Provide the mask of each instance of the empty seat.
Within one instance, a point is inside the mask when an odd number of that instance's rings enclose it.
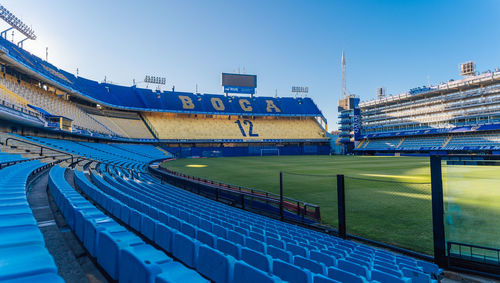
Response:
[[[310,270],[313,273],[322,274],[326,274],[326,270],[324,266],[321,264],[315,261],[305,258],[301,256],[295,256],[293,261],[294,265]]]
[[[255,267],[265,272],[270,272],[271,268],[271,261],[269,257],[257,251],[252,250],[247,248],[242,248],[241,251],[241,260],[242,260],[250,265]]]
[[[285,281],[292,283],[296,283],[311,282],[311,273],[291,264],[284,262],[280,260],[273,260],[273,273],[280,278]]]
[[[207,232],[203,230],[199,230],[197,234],[197,240],[204,244],[205,244],[213,248],[216,246],[216,236],[211,233]]]
[[[303,247],[298,245],[292,244],[287,244],[286,246],[286,250],[290,251],[293,255],[299,255],[304,257],[308,257],[307,250]]]
[[[337,259],[334,257],[330,255],[323,253],[319,251],[311,251],[310,254],[310,259],[323,263],[326,267],[335,266],[337,265]]]
[[[199,242],[192,239],[181,233],[177,233],[174,235],[174,239],[173,243],[175,243],[172,248],[173,252],[172,252],[174,256],[185,264],[190,267],[195,267],[197,258],[197,253]]]
[[[292,254],[288,251],[272,246],[268,246],[267,250],[268,254],[275,258],[279,259],[285,262],[291,263],[292,261]]]
[[[234,261],[233,257],[226,256],[221,252],[209,247],[205,245],[201,245],[199,248],[198,259],[198,263],[196,268],[199,272],[214,282],[227,283],[231,282],[233,277],[234,267]]]
[[[155,232],[155,242],[163,249],[168,252],[172,252],[172,244],[174,240],[174,238],[177,233],[176,231],[162,223],[157,223],[156,229]]]
[[[277,282],[280,280],[275,277],[270,276],[269,274],[250,265],[246,263],[241,261],[236,261],[234,267],[234,276],[233,283],[256,283],[254,282],[263,283],[268,283]]]
[[[407,283],[411,282],[411,278],[402,277],[398,277],[394,275],[390,274],[377,270],[372,270],[371,273],[371,280],[373,280],[381,282],[386,282],[403,283]]]
[[[338,268],[354,274],[359,275],[366,278],[368,277],[368,271],[367,267],[363,266],[352,261],[346,260],[341,258],[338,262]]]
[[[0,261],[1,265],[0,272],[0,280],[11,280],[44,273],[50,273],[57,274],[57,268],[53,259],[44,247],[39,245],[27,245],[23,246],[0,248]]]
[[[221,238],[217,238],[217,240],[216,245],[217,249],[225,254],[233,256],[236,260],[240,258],[240,251],[241,247],[238,245],[226,240]]]
[[[153,282],[158,274],[162,272],[162,268],[172,262],[171,258],[167,256],[162,252],[148,245],[138,245],[124,248],[120,256],[119,281],[122,282]]]
[[[340,269],[335,267],[331,267],[329,268],[328,269],[328,277],[335,280],[342,282],[357,283],[365,283],[365,280],[360,276]]]

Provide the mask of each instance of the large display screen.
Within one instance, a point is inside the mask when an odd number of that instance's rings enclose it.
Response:
[[[257,80],[256,75],[231,74],[229,73],[222,73],[222,86],[226,86],[245,87],[256,88],[257,86]]]

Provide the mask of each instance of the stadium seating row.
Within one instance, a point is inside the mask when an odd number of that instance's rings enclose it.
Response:
[[[154,139],[150,131],[149,131],[144,123],[136,114],[134,118],[122,118],[90,114],[90,116],[106,127],[114,132],[118,136],[131,138],[138,139]]]
[[[100,144],[85,142],[79,142],[37,137],[27,137],[27,138],[40,144],[81,156],[107,163],[112,163],[116,165],[125,167],[141,171],[146,164],[152,160],[171,157],[162,151],[151,145],[121,144]]]
[[[201,115],[194,117],[184,114],[162,113],[156,113],[142,114],[149,121],[149,125],[158,133],[160,139],[169,139],[173,140],[184,139],[198,140],[203,139],[246,139],[322,139],[326,137],[320,125],[310,117],[290,117],[278,119],[274,117],[247,119],[229,119],[229,116],[216,116],[219,118],[208,118]],[[73,120],[74,131],[111,136],[138,139],[155,139],[145,124],[135,112],[127,112],[120,117],[116,115],[109,115],[96,109],[80,107],[75,103],[65,99],[63,94],[58,95],[52,90],[47,90],[16,79],[4,73],[4,78],[0,78],[0,94],[11,102],[17,102],[21,101],[24,107],[34,106],[36,110],[48,115],[65,117]]]
[[[50,176],[51,192],[69,224],[91,254],[106,271],[119,279],[123,270],[124,278],[136,276],[160,278],[167,268],[163,259],[170,257],[148,245],[129,230],[116,222],[124,223],[145,239],[154,243],[180,262],[169,272],[169,276],[189,273],[194,278],[201,278],[192,269],[215,282],[275,282],[279,281],[302,282],[432,282],[442,272],[433,264],[369,247],[244,211],[213,201],[172,186],[163,184],[143,170],[145,165],[163,152],[154,147],[136,144],[121,145],[97,144],[40,138],[31,138],[36,141],[103,162],[96,166],[87,166],[88,176],[79,170],[75,172],[75,185],[91,200],[98,205],[102,212],[72,188],[64,178],[64,168],[53,167]],[[146,267],[141,262],[151,257],[152,263]],[[114,257],[122,250],[123,262]],[[131,243],[136,243],[138,248],[130,248]],[[151,268],[156,263],[160,268]],[[100,252],[99,245],[105,245]],[[109,218],[103,211],[114,217]]]
[[[413,150],[415,151],[428,149],[439,150],[488,150],[500,150],[500,133],[494,133],[480,134],[476,133],[467,133],[469,134],[451,135],[438,135],[418,137],[389,138],[369,139],[359,144],[356,150]]]
[[[119,224],[110,217],[106,215],[72,188],[66,181],[64,175],[65,168],[55,166],[50,170],[49,187],[56,203],[62,212],[68,224],[93,257],[97,258],[98,262],[112,279],[122,282],[177,282],[186,280],[188,282],[208,282],[197,273],[174,261],[164,253],[145,243],[142,239]],[[86,189],[86,193],[100,193],[89,182],[87,186],[80,186]],[[103,194],[99,204],[103,205],[110,200]]]
[[[145,116],[157,131],[160,139],[186,139],[190,140],[211,139],[239,139],[248,140],[255,139],[259,140],[266,139],[321,139],[325,138],[324,131],[313,118],[304,117],[300,118],[268,118],[242,119],[234,118],[230,119],[226,116],[223,118],[209,118],[197,117],[196,119],[192,117],[184,117],[170,114],[150,113]]]
[[[30,104],[45,110],[52,115],[59,116],[63,116],[72,119],[75,127],[101,133],[108,135],[114,135],[114,133],[110,130],[87,114],[86,112],[79,108],[73,103],[59,97],[55,94],[38,87],[30,85],[22,81],[19,83],[8,75],[4,78],[0,78],[0,84],[6,86],[11,91],[23,98]]]
[[[0,281],[5,282],[64,282],[57,274],[57,267],[50,253],[46,250],[43,236],[39,229],[27,200],[26,191],[26,186],[27,180],[31,172],[45,165],[37,160],[15,164],[7,167],[0,170],[0,277]],[[1,161],[18,159],[18,157],[9,158],[2,155],[0,157]]]
[[[165,241],[157,243],[168,251],[172,250],[174,255],[190,266],[196,267],[197,261],[196,252],[200,246],[207,245],[226,255],[228,261],[241,260],[254,267],[279,278],[293,282],[310,282],[314,281],[327,282],[325,276],[344,282],[363,282],[367,280],[377,280],[381,282],[409,282],[409,277],[431,280],[428,274],[423,273],[424,266],[428,272],[438,272],[435,266],[404,257],[398,257],[391,254],[283,223],[237,210],[172,187],[164,188],[148,176],[146,181],[132,180],[120,177],[127,174],[117,169],[115,177],[103,170],[104,179],[95,173],[91,176],[98,187],[139,211],[145,211],[155,221],[155,225],[149,225],[145,233],[151,235],[161,232],[159,239]],[[176,250],[177,243],[191,247],[188,252]],[[223,272],[222,278],[228,278],[231,268]],[[187,239],[178,233],[188,236]]]

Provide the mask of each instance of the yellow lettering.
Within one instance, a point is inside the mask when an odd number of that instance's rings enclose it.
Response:
[[[181,100],[183,109],[194,109],[195,107],[195,105],[193,103],[191,98],[187,96],[183,96],[179,95],[179,99]]]
[[[266,100],[267,107],[266,110],[267,112],[281,112],[281,110],[274,104],[273,100]],[[274,111],[273,110],[274,108]]]
[[[214,109],[220,111],[226,110],[222,100],[219,98],[213,97],[215,98],[211,98],[211,103]]]
[[[250,102],[246,99],[240,99],[239,102],[240,106],[242,109],[243,110],[247,112],[251,112],[253,109]]]

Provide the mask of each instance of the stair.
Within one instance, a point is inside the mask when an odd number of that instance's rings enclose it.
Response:
[[[441,147],[443,148],[447,146],[447,144],[451,141],[452,137],[452,135],[449,135],[446,139],[444,143]]]
[[[156,148],[163,152],[164,152],[164,154],[168,156],[168,155],[172,155],[171,154],[159,146],[155,146]]]
[[[399,148],[401,145],[405,140],[405,138],[402,138],[401,140],[395,148]]]
[[[367,139],[363,139],[357,146],[356,149],[360,149],[364,142],[366,142]]]
[[[147,128],[155,139],[159,140],[159,136],[157,131],[156,130],[150,122],[146,116],[139,112],[139,116],[146,126]]]
[[[367,141],[368,142],[364,143],[363,149],[367,147],[367,146],[370,142],[371,141],[367,139]]]

